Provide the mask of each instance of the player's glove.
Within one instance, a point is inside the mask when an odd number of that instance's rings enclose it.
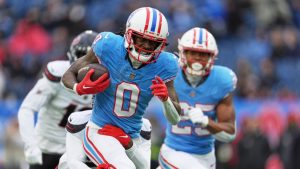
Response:
[[[40,147],[34,146],[29,146],[25,148],[25,158],[26,162],[28,162],[30,164],[42,164],[42,153],[40,149],[38,148]]]
[[[152,94],[155,96],[157,96],[160,100],[164,102],[165,100],[166,102],[169,96],[167,87],[163,81],[159,76],[156,76],[154,80],[152,80],[152,84],[150,88],[152,90]]]
[[[133,143],[130,136],[123,131],[122,129],[112,125],[105,125],[104,127],[98,130],[98,133],[104,135],[111,136],[117,139],[122,145],[125,149],[130,149],[133,144]]]
[[[199,125],[203,128],[207,127],[208,123],[209,123],[209,119],[208,116],[204,115],[202,110],[200,109],[202,108],[192,108],[192,109],[188,111],[188,115],[190,119],[192,122],[193,123]]]
[[[76,83],[73,88],[73,89],[78,95],[89,94],[95,94],[101,92],[102,92],[107,88],[109,87],[110,83],[110,79],[108,73],[106,73],[104,74],[95,81],[93,81],[92,82],[91,77],[95,70],[93,69],[92,69],[88,71],[88,72],[80,83]]]
[[[96,169],[115,169],[115,167],[114,167],[110,164],[104,164],[106,163],[98,165]]]

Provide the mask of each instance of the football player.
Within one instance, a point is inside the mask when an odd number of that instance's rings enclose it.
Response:
[[[91,116],[92,112],[91,110],[87,110],[80,112],[75,112],[70,115],[66,127],[67,131],[66,142],[66,151],[60,160],[59,164],[58,169],[88,169],[91,167],[95,167],[92,163],[92,165],[85,154],[84,149],[82,145],[84,134],[84,130],[85,126],[88,122]],[[151,122],[147,119],[143,118],[143,123],[140,134],[142,138],[139,140],[140,144],[143,149],[144,156],[150,156],[151,154],[150,148],[151,144],[150,138],[151,136]],[[136,161],[142,164],[135,164],[136,166],[142,166],[151,162],[149,161],[134,160],[140,156],[133,156],[136,154],[132,154],[130,150],[126,150],[127,155],[132,161]],[[121,132],[122,135],[126,135],[127,133]],[[145,160],[150,160],[149,158]],[[138,167],[136,168],[142,168]]]
[[[96,165],[107,164],[110,168],[127,169],[133,169],[137,168],[131,160],[126,155],[124,147],[131,146],[131,150],[138,155],[141,148],[138,148],[142,123],[142,117],[149,102],[153,96],[158,96],[163,103],[165,110],[164,112],[166,117],[172,124],[176,124],[179,120],[179,113],[181,110],[177,100],[177,96],[173,85],[173,81],[178,71],[178,66],[176,56],[170,53],[162,51],[167,44],[168,28],[167,21],[162,13],[156,9],[149,7],[143,7],[132,12],[127,21],[125,35],[120,36],[110,32],[102,32],[96,38],[92,47],[88,54],[74,62],[74,63],[66,72],[63,76],[62,81],[67,88],[72,89],[79,95],[92,94],[96,94],[91,119],[87,125],[84,137],[84,146],[86,153],[89,157]],[[90,77],[94,70],[90,70],[81,82],[76,82],[76,72],[81,68],[91,63],[99,63],[107,67],[109,71],[95,81],[91,81]],[[107,135],[114,135],[114,132],[110,125],[117,126],[126,132],[133,140],[133,145],[127,145],[127,142],[121,143],[116,139]],[[143,168],[150,168],[150,164],[144,164]],[[143,157],[147,159],[151,157]],[[111,130],[111,132],[106,131]]]
[[[25,98],[22,103],[18,113],[18,119],[20,127],[20,133],[25,145],[25,159],[29,164],[31,169],[53,169],[58,164],[60,156],[65,152],[65,127],[67,123],[68,116],[73,112],[87,109],[91,109],[92,95],[79,96],[65,89],[60,83],[61,78],[64,73],[70,66],[70,64],[85,54],[91,47],[93,41],[97,35],[97,33],[90,31],[85,31],[77,36],[73,41],[67,54],[70,61],[53,61],[48,63],[44,71],[43,76],[35,85]],[[38,118],[35,126],[34,117],[35,112],[38,112]]]
[[[214,61],[218,53],[217,45],[214,37],[210,32],[203,28],[196,27],[186,31],[178,42],[179,60],[181,70],[174,82],[179,99],[180,105],[184,112],[179,123],[175,125],[168,124],[167,127],[165,140],[160,152],[159,159],[160,167],[164,169],[174,168],[183,169],[214,169],[216,164],[214,152],[214,145],[215,139],[226,142],[232,141],[235,137],[236,130],[235,123],[235,112],[233,104],[233,97],[232,93],[236,87],[237,79],[235,73],[229,68],[222,66],[214,65]]]

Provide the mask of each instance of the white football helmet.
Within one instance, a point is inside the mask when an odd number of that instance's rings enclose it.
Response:
[[[180,57],[179,61],[180,65],[185,72],[191,75],[198,76],[204,76],[208,75],[215,60],[218,53],[218,49],[215,38],[214,37],[210,32],[203,28],[196,27],[189,30],[185,33],[183,35],[178,41],[179,57]],[[189,50],[198,52],[209,53],[211,54],[211,56],[208,61],[209,62],[196,62],[189,66],[187,63],[186,57],[184,53],[185,50]]]
[[[131,13],[128,19],[126,24],[125,39],[125,47],[128,52],[130,57],[140,62],[145,63],[150,63],[156,60],[161,52],[164,48],[166,46],[168,33],[168,25],[167,21],[165,17],[159,10],[149,7],[143,7],[138,9]],[[142,38],[158,43],[158,45],[155,50],[151,51],[142,48],[136,45],[133,38],[134,36]]]

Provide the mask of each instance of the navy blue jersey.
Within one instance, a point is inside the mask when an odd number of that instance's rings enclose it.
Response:
[[[92,47],[92,48],[100,63],[107,67],[109,71],[111,82],[110,86],[103,92],[96,94],[91,121],[101,127],[107,124],[115,125],[121,128],[133,138],[138,138],[142,124],[142,117],[149,102],[153,96],[150,87],[152,84],[152,80],[157,76],[161,77],[165,82],[174,79],[178,71],[178,66],[176,57],[172,54],[167,52],[162,52],[156,62],[148,64],[138,69],[133,69],[127,57],[127,52],[124,46],[124,39],[123,37],[110,32],[101,32],[96,39]]]
[[[214,66],[205,82],[195,88],[188,85],[183,76],[183,72],[181,71],[176,78],[174,82],[176,91],[179,98],[180,105],[183,110],[184,114],[181,118],[180,122],[176,125],[168,124],[166,134],[165,144],[174,149],[180,151],[196,154],[204,154],[208,153],[213,150],[214,144],[214,139],[210,133],[206,130],[196,126],[191,122],[186,114],[188,109],[192,107],[200,107],[205,115],[209,116],[211,119],[216,120],[215,108],[219,102],[231,92],[235,89],[236,83],[236,76],[233,71],[225,67],[221,66]]]

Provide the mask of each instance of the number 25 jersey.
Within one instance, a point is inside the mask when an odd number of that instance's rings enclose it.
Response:
[[[189,119],[187,113],[188,109],[194,107],[198,107],[202,109],[203,113],[213,120],[217,120],[216,115],[215,109],[218,103],[223,99],[230,93],[235,89],[237,78],[233,71],[228,68],[221,66],[214,66],[211,71],[207,79],[201,84],[195,88],[190,86],[185,80],[183,76],[182,70],[178,75],[174,81],[175,88],[179,99],[180,105],[184,113],[180,121],[177,125],[173,125],[167,124],[165,144],[173,149],[178,151],[182,151],[195,154],[207,154],[213,150],[215,140],[211,134],[205,129],[203,129],[193,124]]]

